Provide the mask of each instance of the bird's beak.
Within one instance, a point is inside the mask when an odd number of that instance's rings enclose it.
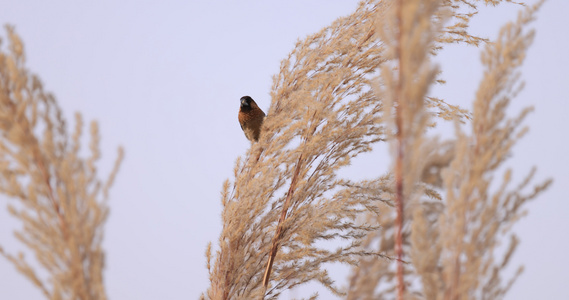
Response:
[[[248,106],[248,104],[246,100],[244,99],[239,100],[241,101],[241,106]]]

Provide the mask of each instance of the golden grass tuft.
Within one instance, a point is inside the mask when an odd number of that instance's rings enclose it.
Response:
[[[462,299],[470,295],[499,298],[506,289],[498,280],[501,267],[492,264],[492,258],[499,232],[506,231],[518,217],[518,207],[548,186],[549,182],[539,185],[530,195],[512,194],[505,198],[502,190],[492,197],[488,196],[489,175],[503,160],[516,139],[515,131],[521,120],[506,121],[504,115],[505,104],[501,99],[496,106],[492,97],[503,97],[503,89],[484,85],[486,80],[501,84],[493,77],[484,80],[481,90],[491,98],[476,101],[472,113],[428,94],[431,85],[444,82],[439,69],[429,61],[445,44],[459,42],[476,46],[486,44],[486,57],[494,55],[497,62],[515,54],[522,58],[531,36],[522,34],[526,21],[519,21],[499,44],[468,34],[468,22],[476,13],[476,1],[402,0],[390,1],[364,0],[353,14],[338,19],[329,26],[299,42],[283,62],[271,90],[271,103],[260,140],[236,163],[233,182],[226,181],[222,190],[223,226],[216,251],[210,244],[206,253],[211,286],[201,298],[208,299],[277,299],[282,292],[311,281],[319,282],[334,294],[351,299]],[[351,159],[382,142],[390,142],[393,150],[393,170],[375,180],[356,182],[338,176],[338,171],[349,164]],[[482,121],[486,136],[467,137],[458,129],[455,141],[443,141],[425,136],[427,129],[435,126],[437,118],[470,124],[476,128]],[[332,281],[326,269],[328,263],[349,264],[353,267],[347,288],[343,288]],[[467,268],[468,262],[450,263],[452,257],[479,254],[484,268]],[[474,151],[478,140],[493,141],[486,154]],[[510,86],[517,77],[502,71],[504,86]],[[514,71],[521,61],[509,59],[504,63]],[[473,217],[457,221],[457,209]],[[509,218],[489,218],[478,221],[483,216],[505,215]],[[471,169],[479,170],[480,177],[469,176]],[[460,201],[456,202],[455,191],[461,191]],[[490,165],[483,163],[486,157],[493,158]],[[483,123],[489,115],[494,123]],[[461,185],[471,187],[471,194],[462,194],[469,189]],[[494,277],[487,281],[490,268]],[[511,52],[501,51],[507,44]]]
[[[24,258],[23,252],[13,256],[0,248],[0,253],[6,258],[43,293],[46,299],[106,299],[103,279],[104,253],[101,244],[103,236],[103,226],[109,211],[107,203],[109,190],[113,183],[123,157],[123,149],[119,148],[118,156],[113,169],[107,180],[103,181],[98,178],[96,163],[100,157],[98,124],[93,121],[90,125],[90,157],[83,158],[80,153],[83,122],[81,115],[77,112],[75,131],[70,135],[67,130],[67,123],[53,95],[45,92],[39,78],[26,69],[23,43],[12,27],[7,27],[9,52],[0,51],[0,193],[14,200],[8,206],[9,212],[22,223],[23,228],[15,232],[16,238],[32,252],[45,278],[40,277],[37,272]]]
[[[511,170],[498,177],[517,140],[528,131],[521,125],[530,108],[513,119],[506,115],[507,106],[520,90],[519,69],[535,33],[526,29],[542,2],[524,9],[516,21],[504,25],[496,42],[469,34],[468,24],[481,0],[364,0],[353,14],[335,20],[330,26],[297,42],[273,79],[271,103],[260,140],[236,161],[233,180],[224,182],[221,194],[223,227],[217,244],[208,244],[206,254],[210,285],[201,299],[277,299],[284,291],[316,280],[334,294],[349,299],[502,299],[516,278],[505,280],[501,275],[520,241],[510,229],[524,213],[524,205],[551,185],[551,179],[537,185],[531,184],[535,169],[518,185],[510,188]],[[101,246],[104,223],[108,215],[107,197],[123,157],[122,149],[107,181],[98,178],[96,163],[100,157],[98,123],[90,124],[89,157],[81,156],[82,116],[77,113],[75,129],[70,133],[54,96],[44,91],[39,78],[26,69],[23,43],[11,27],[7,27],[9,49],[0,53],[0,192],[13,200],[8,211],[24,225],[15,235],[34,255],[45,276],[41,276],[20,254],[1,253],[49,299],[107,299],[103,282],[104,252]],[[443,73],[430,60],[449,42],[485,47],[481,57],[485,71],[470,112],[428,93],[433,85],[444,83]],[[370,180],[357,181],[337,175],[357,156],[384,142],[392,148],[392,168]],[[326,268],[333,262],[352,266],[347,284],[335,284]],[[437,120],[452,120],[457,128],[454,139],[441,142],[434,134]],[[498,247],[502,239],[510,242],[502,254]],[[491,5],[510,1],[486,0]]]

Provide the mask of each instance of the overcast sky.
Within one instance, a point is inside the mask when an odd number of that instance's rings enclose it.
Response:
[[[237,122],[238,98],[250,94],[266,112],[270,102],[268,95],[273,76],[278,71],[280,62],[293,47],[296,40],[322,28],[338,17],[351,13],[358,6],[355,0],[283,1],[16,1],[1,0],[0,5],[0,24],[14,24],[25,45],[28,67],[42,79],[46,88],[54,93],[70,122],[75,111],[81,112],[86,120],[98,119],[102,138],[102,175],[107,174],[113,163],[118,145],[126,147],[126,158],[111,193],[111,214],[107,223],[104,245],[107,252],[105,279],[109,298],[115,300],[196,299],[208,286],[204,252],[208,241],[216,243],[221,227],[220,192],[223,180],[231,176],[235,159],[244,153],[249,145]],[[549,0],[538,14],[536,38],[523,69],[527,87],[511,107],[512,114],[529,105],[534,105],[537,110],[527,118],[531,133],[514,149],[514,158],[507,162],[520,179],[534,165],[539,166],[537,179],[555,178],[555,185],[529,206],[529,214],[515,227],[522,242],[513,262],[525,264],[526,270],[506,299],[569,299],[569,240],[567,234],[569,227],[569,145],[568,141],[569,41],[567,37],[569,4],[568,0]],[[443,52],[438,58],[449,84],[435,91],[450,102],[468,108],[480,76],[479,49],[459,46]],[[4,259],[0,259],[0,299],[42,299],[41,294]],[[519,6],[508,4],[495,9],[483,9],[473,24],[474,33],[495,38],[502,21],[514,19]],[[6,198],[0,198],[0,244],[13,253],[24,248],[12,237],[12,231],[20,225],[5,213]],[[370,178],[386,172],[387,160],[380,151],[351,166],[353,174]],[[301,289],[295,295],[304,296]]]

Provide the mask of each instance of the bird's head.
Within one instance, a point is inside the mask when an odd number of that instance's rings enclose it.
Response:
[[[241,108],[250,109],[251,107],[251,102],[255,102],[254,101],[250,96],[244,96],[240,98],[240,106]]]

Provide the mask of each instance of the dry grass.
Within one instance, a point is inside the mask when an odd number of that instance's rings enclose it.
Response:
[[[350,15],[340,18],[319,32],[298,42],[274,77],[269,112],[263,124],[261,137],[235,165],[233,181],[226,181],[221,194],[223,228],[216,246],[209,245],[206,253],[210,284],[202,299],[277,299],[284,291],[312,281],[318,281],[336,295],[350,299],[501,299],[514,281],[501,276],[519,242],[509,229],[523,214],[523,204],[539,195],[552,181],[531,185],[533,171],[517,186],[510,188],[511,170],[506,171],[500,182],[497,175],[518,139],[527,131],[521,124],[529,108],[513,119],[506,116],[506,107],[519,91],[519,69],[534,33],[526,29],[539,5],[526,8],[515,22],[503,26],[498,40],[491,42],[468,33],[468,22],[477,13],[476,0],[366,0]],[[101,244],[104,222],[108,214],[107,196],[123,156],[121,149],[114,169],[105,182],[98,179],[95,163],[100,156],[97,123],[91,123],[90,157],[81,158],[82,117],[77,113],[75,131],[69,135],[59,106],[52,95],[44,91],[38,78],[26,70],[23,46],[18,36],[8,27],[9,51],[0,53],[0,192],[14,199],[9,210],[24,226],[15,236],[33,253],[43,273],[42,278],[22,257],[0,252],[49,299],[107,299],[103,282],[104,253]],[[444,82],[441,72],[430,60],[449,42],[486,46],[481,58],[486,70],[470,112],[428,93],[432,85]],[[374,179],[357,182],[337,175],[353,158],[386,141],[392,150],[392,169]],[[352,269],[347,284],[333,282],[326,268],[329,263],[349,264]],[[436,139],[436,122],[442,119],[456,122],[456,136],[448,142]],[[504,239],[511,242],[503,254],[497,246]],[[502,1],[487,0],[485,4],[496,4]],[[465,133],[464,126],[471,126],[470,133]]]
[[[13,255],[7,253],[0,248],[0,252],[49,299],[106,299],[103,281],[104,252],[101,246],[103,235],[103,225],[108,215],[107,201],[109,189],[113,182],[123,156],[121,148],[113,170],[105,182],[97,178],[96,161],[100,158],[98,125],[95,121],[90,124],[90,157],[81,158],[80,143],[83,127],[81,115],[77,113],[75,130],[70,137],[60,108],[52,95],[44,91],[40,79],[26,70],[23,43],[11,27],[7,27],[9,51],[0,53],[0,193],[14,199],[8,206],[10,213],[21,222],[23,227],[14,234],[35,256],[37,265],[41,266],[41,276],[24,258],[23,254]]]
[[[442,82],[438,68],[428,61],[447,43],[461,42],[478,46],[487,40],[468,34],[468,21],[476,12],[476,1],[363,1],[355,12],[299,42],[282,64],[271,91],[271,105],[259,141],[236,163],[234,180],[225,184],[222,192],[223,228],[215,254],[209,245],[207,255],[211,286],[202,297],[209,299],[276,299],[283,291],[310,281],[318,281],[335,294],[352,299],[425,299],[500,298],[507,288],[499,282],[500,265],[495,265],[492,258],[498,240],[519,216],[521,205],[544,189],[550,182],[539,185],[528,195],[505,191],[506,186],[492,194],[488,190],[491,174],[501,163],[517,138],[516,129],[522,119],[505,120],[505,90],[486,86],[487,82],[501,83],[492,74],[496,68],[517,68],[525,51],[532,37],[522,30],[526,19],[509,26],[498,43],[487,43],[486,56],[502,62],[505,66],[488,65],[488,71],[480,89],[488,98],[475,100],[473,114],[427,94],[431,85]],[[393,171],[376,180],[353,182],[336,174],[356,156],[387,140],[394,151]],[[425,136],[426,129],[434,126],[436,117],[454,121],[486,129],[469,138],[458,128],[456,140],[444,142]],[[341,288],[330,279],[325,267],[329,263],[345,263],[353,266],[348,288]],[[509,86],[518,78],[504,71],[502,85]],[[334,241],[335,249],[322,241]],[[479,255],[479,260],[464,259]]]
[[[369,258],[353,269],[349,289],[348,299],[502,299],[516,278],[505,281],[501,275],[519,241],[510,231],[512,226],[523,214],[523,204],[534,198],[550,184],[551,179],[531,187],[532,171],[517,187],[509,188],[511,170],[507,170],[501,183],[495,179],[495,174],[510,154],[515,143],[528,129],[521,128],[521,122],[530,109],[524,110],[517,118],[506,118],[506,107],[519,90],[519,68],[535,33],[524,30],[541,3],[522,12],[516,22],[506,24],[501,30],[498,40],[487,44],[482,55],[485,72],[473,105],[470,125],[472,134],[467,136],[456,121],[456,136],[454,140],[442,143],[425,135],[425,111],[421,103],[436,71],[425,60],[425,51],[405,56],[405,49],[411,52],[426,48],[436,29],[430,22],[421,22],[421,18],[413,15],[413,9],[406,9],[404,14],[393,13],[395,19],[404,19],[400,24],[415,24],[415,30],[398,29],[415,38],[416,46],[398,47],[414,41],[394,36],[395,67],[382,73],[382,82],[389,82],[383,87],[384,100],[393,99],[395,115],[392,121],[395,169],[395,186],[402,185],[402,192],[395,189],[388,193],[378,188],[378,194],[390,199],[404,199],[402,217],[388,210],[375,220],[383,229],[368,235],[365,249],[376,249],[392,256],[394,252],[393,247],[397,239],[396,229],[402,228],[401,241],[405,254],[402,259],[409,262],[399,276],[389,261]],[[510,242],[504,254],[497,250],[503,238]],[[430,1],[408,1],[403,5],[428,6]],[[402,174],[397,178],[397,164],[401,164]],[[365,223],[373,223],[374,216],[370,216]],[[433,11],[423,7],[422,12]],[[492,183],[498,187],[491,190]],[[401,276],[404,282],[402,289]]]

